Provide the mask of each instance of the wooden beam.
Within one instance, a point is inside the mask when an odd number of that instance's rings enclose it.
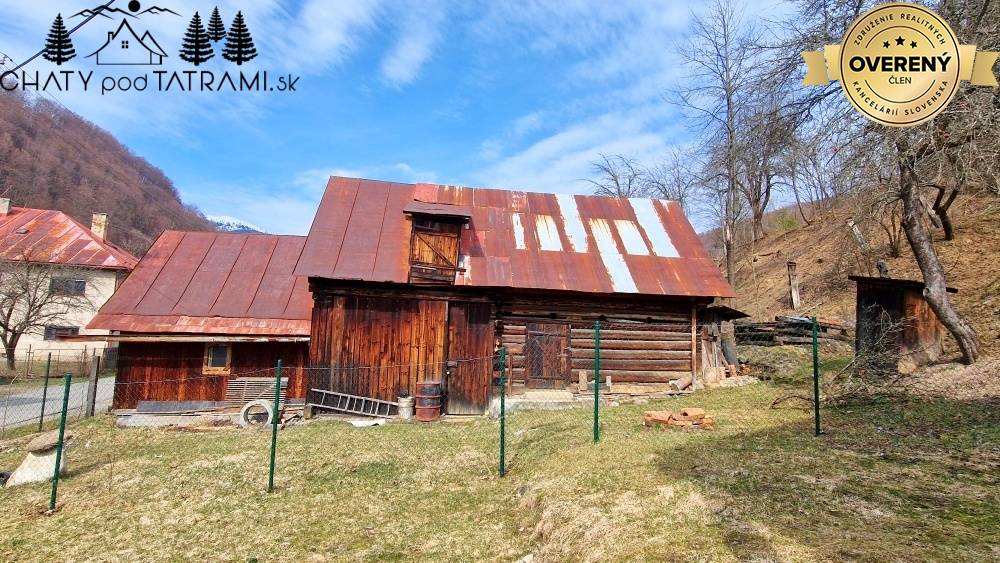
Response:
[[[691,310],[691,320],[690,343],[691,350],[690,367],[692,378],[697,377],[697,340],[697,305],[692,303]]]

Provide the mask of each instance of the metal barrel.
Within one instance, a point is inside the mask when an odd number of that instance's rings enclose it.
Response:
[[[415,395],[416,402],[415,407],[416,415],[416,419],[420,421],[427,422],[436,420],[441,416],[442,394],[442,387],[440,381],[427,381],[417,383],[417,391]]]

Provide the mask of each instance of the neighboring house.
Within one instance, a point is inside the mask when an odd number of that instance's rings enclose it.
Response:
[[[605,323],[601,380],[629,386],[629,392],[663,391],[671,381],[700,372],[698,317],[717,299],[735,296],[675,201],[563,195],[419,184],[403,184],[335,177],[331,178],[307,238],[224,234],[164,233],[90,327],[120,332],[122,358],[115,406],[132,408],[138,400],[220,401],[225,398],[228,378],[271,368],[278,356],[290,367],[289,396],[316,402],[324,390],[392,401],[401,393],[416,394],[418,382],[442,381],[446,414],[482,414],[497,391],[494,356],[501,345],[508,347],[511,393],[534,388],[577,390],[581,379],[593,377],[594,321]],[[212,379],[217,364],[227,366],[229,375]]]
[[[156,241],[133,272],[89,326],[116,333],[108,339],[119,342],[118,372],[114,408],[135,408],[139,401],[223,401],[229,380],[242,374],[266,375],[280,357],[289,367],[289,398],[305,398],[305,388],[302,374],[307,358],[311,304],[306,278],[292,276],[305,241],[304,237],[255,234],[184,232],[166,231]]]
[[[75,305],[68,311],[48,318],[46,326],[25,334],[20,338],[16,350],[19,355],[30,350],[36,353],[43,353],[48,350],[103,349],[103,343],[61,341],[62,337],[82,334],[93,335],[109,334],[107,331],[85,329],[99,308],[110,298],[120,283],[136,265],[138,259],[106,240],[107,215],[95,214],[89,229],[61,211],[11,207],[10,200],[0,198],[0,260],[4,268],[28,268],[29,264],[43,272],[46,278],[36,283],[34,289],[41,293],[49,292],[67,296],[64,302],[72,301]]]
[[[161,65],[167,54],[155,40],[148,30],[140,37],[132,28],[128,21],[123,19],[117,30],[113,32],[108,32],[107,41],[96,51],[87,57],[96,57],[97,65]]]

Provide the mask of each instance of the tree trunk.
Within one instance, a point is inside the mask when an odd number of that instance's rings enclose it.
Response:
[[[900,182],[900,193],[903,203],[903,226],[906,236],[923,276],[925,286],[924,294],[930,306],[945,327],[955,339],[962,353],[964,363],[971,364],[975,362],[979,354],[977,333],[953,307],[948,296],[945,275],[941,264],[931,242],[930,237],[922,221],[923,209],[916,186],[916,179],[912,164],[907,161],[905,154],[899,154]]]
[[[17,343],[16,337],[10,344],[5,339],[4,346],[6,357],[6,365],[8,370],[13,371],[16,369],[15,354]]]

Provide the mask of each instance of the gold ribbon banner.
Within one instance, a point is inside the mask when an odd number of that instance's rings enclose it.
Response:
[[[1000,56],[1000,52],[976,51],[976,45],[960,45],[959,50],[959,59],[960,63],[959,80],[969,80],[972,85],[994,87],[1000,85],[992,69],[997,60]],[[814,51],[802,52],[801,55],[807,66],[807,71],[802,84],[806,86],[821,86],[840,79],[839,67],[840,63],[840,45],[826,45],[823,51]]]

